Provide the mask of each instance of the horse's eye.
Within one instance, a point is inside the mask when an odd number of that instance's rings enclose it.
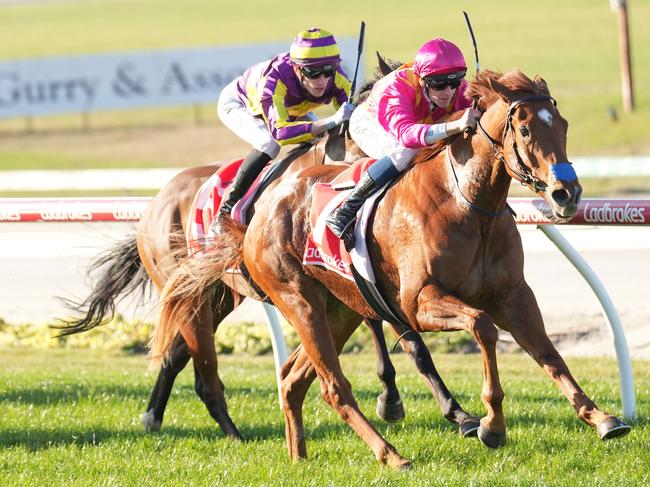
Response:
[[[522,137],[526,137],[530,135],[530,132],[527,126],[524,125],[520,127],[520,132],[522,136]]]

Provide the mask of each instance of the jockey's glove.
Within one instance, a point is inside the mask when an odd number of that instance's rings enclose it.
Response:
[[[446,122],[446,128],[447,136],[462,132],[467,128],[472,129],[476,128],[477,122],[480,118],[483,112],[473,108],[467,108],[459,119],[451,122]]]
[[[349,120],[353,112],[356,107],[353,103],[346,102],[340,106],[336,113],[326,119],[327,123],[327,129],[330,130],[336,126],[344,122]]]

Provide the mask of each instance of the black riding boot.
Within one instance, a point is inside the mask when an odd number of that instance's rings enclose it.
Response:
[[[241,199],[263,169],[272,158],[264,152],[253,149],[245,158],[236,175],[232,184],[232,189],[227,199],[222,206],[220,210],[220,216],[229,216],[234,205]]]
[[[366,173],[362,177],[355,187],[353,191],[342,204],[335,211],[330,214],[326,220],[326,224],[335,235],[346,242],[346,248],[350,245],[352,240],[350,236],[357,213],[367,198],[373,194],[381,187]]]

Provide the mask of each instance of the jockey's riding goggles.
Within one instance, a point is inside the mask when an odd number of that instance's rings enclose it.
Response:
[[[427,86],[433,89],[438,91],[443,90],[449,85],[453,90],[459,87],[463,78],[465,77],[465,71],[457,71],[440,75],[433,75],[424,77],[424,81]]]
[[[310,67],[304,66],[300,68],[301,72],[306,78],[313,79],[323,76],[327,78],[332,77],[336,73],[338,66],[333,64],[329,65],[314,67]]]

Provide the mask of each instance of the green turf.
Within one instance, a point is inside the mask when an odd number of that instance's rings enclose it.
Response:
[[[478,41],[482,69],[508,70],[517,67],[529,74],[539,73],[548,81],[563,113],[570,122],[569,151],[573,155],[649,153],[650,101],[650,52],[650,31],[644,24],[650,16],[650,1],[630,2],[630,29],[637,108],[633,114],[622,114],[620,82],[617,15],[610,10],[609,2],[588,0],[525,2],[518,0],[440,2],[368,0],[354,1],[331,0],[317,9],[307,8],[303,2],[291,0],[278,4],[264,0],[250,0],[246,2],[216,2],[209,0],[190,0],[179,3],[173,0],[125,0],[121,1],[58,2],[0,7],[0,59],[41,56],[244,43],[269,40],[290,40],[297,31],[316,24],[341,36],[357,36],[360,19],[367,22],[364,62],[367,68],[374,66],[374,50],[404,60],[411,59],[419,45],[433,36],[450,38],[461,46],[473,73],[473,52],[461,13],[462,8],[469,11]],[[619,113],[618,122],[612,122],[608,114],[609,106]]]
[[[526,355],[503,354],[499,356],[501,377],[506,394],[504,405],[508,424],[509,443],[495,452],[481,445],[477,439],[462,439],[440,414],[417,373],[404,355],[393,355],[408,418],[399,425],[387,425],[375,418],[374,403],[380,388],[375,375],[373,354],[344,355],[342,368],[349,377],[362,410],[403,455],[414,461],[414,468],[401,474],[379,466],[368,448],[320,399],[317,386],[310,389],[304,412],[309,458],[294,465],[289,459],[283,441],[283,420],[277,406],[272,357],[223,356],[220,360],[220,372],[225,383],[230,413],[248,442],[237,444],[223,438],[194,393],[191,367],[180,375],[169,403],[162,432],[147,435],[138,422],[154,380],[143,357],[84,350],[29,351],[0,349],[0,408],[0,484],[5,485],[342,485],[347,485],[647,485],[650,481],[650,430],[647,420],[650,409],[650,361],[634,363],[639,418],[628,437],[603,443],[593,431],[579,421],[557,388]],[[469,410],[480,414],[481,366],[479,355],[435,355],[439,370],[461,403]],[[605,409],[620,414],[618,376],[614,359],[568,359],[568,363],[586,391]]]

